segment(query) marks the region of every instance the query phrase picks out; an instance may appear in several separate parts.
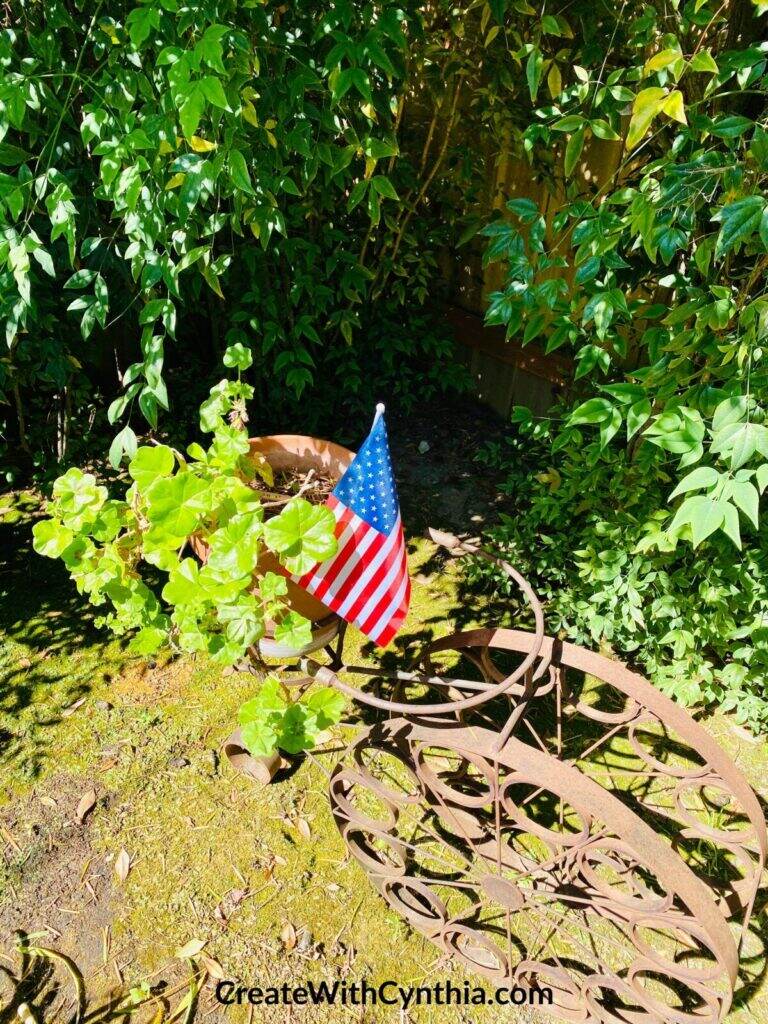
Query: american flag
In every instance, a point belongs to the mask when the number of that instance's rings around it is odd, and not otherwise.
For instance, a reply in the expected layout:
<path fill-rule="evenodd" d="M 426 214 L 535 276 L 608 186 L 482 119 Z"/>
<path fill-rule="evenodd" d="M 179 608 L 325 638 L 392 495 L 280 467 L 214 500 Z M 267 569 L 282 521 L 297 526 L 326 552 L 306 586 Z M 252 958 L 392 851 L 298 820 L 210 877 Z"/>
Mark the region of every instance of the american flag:
<path fill-rule="evenodd" d="M 295 581 L 342 618 L 355 625 L 378 646 L 386 646 L 402 625 L 409 607 L 410 587 L 404 538 L 388 445 L 383 406 L 379 404 L 370 434 L 326 502 L 336 518 L 337 553 L 299 578 Z"/>

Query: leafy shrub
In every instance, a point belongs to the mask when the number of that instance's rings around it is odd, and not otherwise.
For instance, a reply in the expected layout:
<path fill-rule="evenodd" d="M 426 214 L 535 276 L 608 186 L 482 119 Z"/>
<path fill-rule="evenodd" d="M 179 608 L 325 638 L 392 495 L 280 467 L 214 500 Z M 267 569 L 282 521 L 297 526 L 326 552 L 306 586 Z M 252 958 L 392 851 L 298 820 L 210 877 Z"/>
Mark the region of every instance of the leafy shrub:
<path fill-rule="evenodd" d="M 706 558 L 686 544 L 672 544 L 663 539 L 665 479 L 615 447 L 597 456 L 593 449 L 577 445 L 553 454 L 547 434 L 535 441 L 524 428 L 506 448 L 486 449 L 480 457 L 488 464 L 510 471 L 506 487 L 514 506 L 489 533 L 493 544 L 504 550 L 544 599 L 549 630 L 586 646 L 606 646 L 633 661 L 665 692 L 689 705 L 716 704 L 735 713 L 735 719 L 756 731 L 768 731 L 768 701 L 764 692 L 768 661 L 768 546 L 756 536 L 736 558 L 732 543 L 722 535 L 713 536 L 706 544 Z M 487 562 L 472 566 L 476 578 L 488 578 Z M 530 469 L 530 458 L 540 454 L 546 471 Z M 505 587 L 506 579 L 492 574 L 492 586 Z"/>
<path fill-rule="evenodd" d="M 122 498 L 113 498 L 93 475 L 73 466 L 54 482 L 48 517 L 34 524 L 34 549 L 41 555 L 62 559 L 77 586 L 94 605 L 108 609 L 96 624 L 107 626 L 118 635 L 133 633 L 130 650 L 148 656 L 167 644 L 177 651 L 206 652 L 214 661 L 227 666 L 239 661 L 265 632 L 266 622 L 275 622 L 275 639 L 297 649 L 311 641 L 310 623 L 288 607 L 286 577 L 268 571 L 253 585 L 253 573 L 264 549 L 273 552 L 289 573 L 303 573 L 335 552 L 334 517 L 326 506 L 313 506 L 299 496 L 290 500 L 278 515 L 266 520 L 258 488 L 250 485 L 259 475 L 271 486 L 273 476 L 266 462 L 251 455 L 242 412 L 253 388 L 239 379 L 220 381 L 200 410 L 201 429 L 214 435 L 208 449 L 194 442 L 187 448 L 187 457 L 165 445 L 135 447 L 129 454 L 128 472 L 132 482 Z M 225 355 L 225 362 L 242 370 L 250 364 L 250 354 L 234 345 Z M 186 552 L 205 553 L 204 563 Z"/>
<path fill-rule="evenodd" d="M 618 45 L 575 45 L 573 79 L 524 131 L 524 144 L 533 157 L 544 147 L 563 188 L 548 221 L 533 201 L 520 197 L 507 203 L 513 220 L 499 218 L 486 227 L 488 262 L 502 261 L 507 275 L 504 288 L 491 296 L 487 319 L 527 343 L 539 338 L 548 353 L 564 346 L 574 354 L 577 404 L 535 428 L 545 445 L 546 482 L 527 478 L 534 497 L 523 522 L 508 522 L 502 532 L 517 551 L 543 554 L 531 545 L 538 530 L 548 539 L 542 578 L 547 580 L 556 622 L 573 635 L 606 641 L 637 656 L 661 685 L 687 702 L 720 702 L 757 729 L 768 724 L 768 698 L 764 678 L 765 553 L 760 532 L 760 497 L 768 482 L 768 451 L 766 351 L 768 304 L 763 282 L 768 262 L 768 135 L 764 126 L 768 85 L 766 49 L 750 5 L 736 4 L 733 11 L 698 3 L 670 11 L 649 4 L 619 28 Z M 616 167 L 601 184 L 585 174 L 579 160 L 589 139 L 615 148 Z M 515 419 L 528 430 L 534 425 L 530 412 L 518 409 Z"/>
<path fill-rule="evenodd" d="M 119 433 L 113 459 L 160 419 L 171 403 L 169 368 L 198 360 L 205 378 L 227 345 L 241 343 L 253 349 L 258 400 L 289 415 L 312 387 L 318 401 L 301 406 L 306 413 L 336 405 L 336 379 L 346 380 L 351 402 L 386 379 L 413 398 L 458 382 L 446 340 L 417 321 L 439 295 L 439 258 L 451 252 L 470 215 L 476 219 L 488 171 L 512 132 L 519 86 L 510 73 L 510 41 L 523 53 L 518 16 L 506 3 L 477 4 L 319 3 L 301 0 L 181 5 L 177 0 L 96 5 L 77 0 L 18 1 L 14 26 L 0 26 L 0 305 L 8 350 L 0 365 L 0 433 L 38 462 L 63 457 L 92 424 L 108 430 L 99 409 L 109 402 L 109 421 Z M 472 137 L 482 128 L 487 145 L 477 148 Z M 388 333 L 376 326 L 385 314 Z"/>
<path fill-rule="evenodd" d="M 239 713 L 242 742 L 254 756 L 268 756 L 278 748 L 292 755 L 313 747 L 323 731 L 340 720 L 346 703 L 344 696 L 332 687 L 315 687 L 293 699 L 290 689 L 282 685 L 278 677 L 270 676 L 265 680 L 256 696 L 241 706 Z"/>

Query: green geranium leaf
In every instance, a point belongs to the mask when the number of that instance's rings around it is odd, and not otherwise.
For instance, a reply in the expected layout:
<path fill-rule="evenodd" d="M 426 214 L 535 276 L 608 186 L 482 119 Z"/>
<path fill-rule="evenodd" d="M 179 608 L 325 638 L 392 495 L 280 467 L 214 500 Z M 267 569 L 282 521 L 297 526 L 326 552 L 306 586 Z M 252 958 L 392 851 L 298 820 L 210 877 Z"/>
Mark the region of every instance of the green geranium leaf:
<path fill-rule="evenodd" d="M 168 478 L 160 478 L 151 486 L 146 496 L 149 503 L 147 514 L 149 520 L 159 534 L 167 537 L 184 539 L 193 533 L 200 524 L 209 507 L 210 483 L 187 471 Z"/>
<path fill-rule="evenodd" d="M 343 694 L 332 687 L 324 687 L 311 691 L 307 697 L 302 699 L 302 703 L 315 715 L 318 729 L 322 730 L 340 721 L 346 705 L 346 700 Z"/>
<path fill-rule="evenodd" d="M 303 499 L 294 497 L 285 507 L 281 513 L 265 524 L 265 538 L 268 546 L 280 556 L 280 560 L 292 574 L 301 575 L 334 554 L 337 546 L 334 533 L 335 519 L 332 512 L 325 506 L 313 506 Z"/>
<path fill-rule="evenodd" d="M 241 371 L 248 369 L 252 365 L 253 359 L 251 350 L 241 343 L 237 342 L 226 349 L 223 358 L 224 365 L 231 368 L 236 368 Z"/>
<path fill-rule="evenodd" d="M 277 746 L 277 734 L 271 723 L 266 718 L 251 719 L 241 727 L 241 738 L 244 745 L 254 757 L 264 757 L 272 755 L 275 751 Z"/>
<path fill-rule="evenodd" d="M 38 554 L 51 558 L 58 558 L 72 542 L 74 537 L 74 532 L 55 519 L 47 519 L 38 522 L 32 527 L 33 541 L 33 548 Z"/>
<path fill-rule="evenodd" d="M 288 588 L 286 578 L 281 575 L 272 572 L 268 572 L 261 578 L 260 585 L 260 592 L 262 599 L 265 603 L 269 603 L 287 595 Z"/>
<path fill-rule="evenodd" d="M 96 479 L 92 474 L 83 472 L 75 466 L 54 482 L 53 491 L 55 502 L 60 510 L 65 521 L 74 520 L 71 524 L 76 530 L 87 518 L 93 518 L 107 499 L 107 488 L 97 484 Z"/>
<path fill-rule="evenodd" d="M 201 630 L 197 624 L 190 624 L 188 628 L 180 629 L 178 637 L 178 643 L 181 649 L 190 653 L 206 651 L 208 642 L 206 634 Z"/>
<path fill-rule="evenodd" d="M 250 578 L 255 569 L 258 558 L 263 527 L 261 520 L 261 509 L 256 511 L 240 514 L 232 518 L 228 523 L 211 534 L 209 539 L 210 551 L 206 566 L 212 576 L 218 579 L 225 580 L 246 576 Z"/>
<path fill-rule="evenodd" d="M 277 728 L 277 743 L 280 748 L 288 753 L 295 754 L 314 746 L 319 731 L 315 717 L 301 702 L 288 707 Z"/>
<path fill-rule="evenodd" d="M 221 605 L 218 609 L 218 617 L 220 621 L 226 624 L 226 636 L 231 642 L 236 644 L 243 650 L 255 643 L 264 633 L 264 623 L 261 609 L 252 595 L 245 594 L 241 596 L 235 604 Z"/>
<path fill-rule="evenodd" d="M 136 483 L 140 491 L 145 492 L 156 480 L 172 475 L 175 459 L 172 449 L 164 445 L 157 446 L 144 446 L 139 448 L 129 464 L 128 470 L 131 477 Z"/>
<path fill-rule="evenodd" d="M 243 655 L 244 649 L 240 644 L 233 641 L 228 637 L 217 634 L 208 634 L 207 639 L 207 650 L 212 660 L 216 663 L 226 666 L 230 666 L 236 663 Z"/>
<path fill-rule="evenodd" d="M 219 425 L 215 429 L 214 440 L 209 451 L 208 459 L 211 465 L 219 469 L 227 470 L 235 468 L 241 458 L 249 452 L 250 446 L 247 434 L 233 426 Z"/>
<path fill-rule="evenodd" d="M 205 597 L 199 578 L 199 566 L 192 558 L 186 558 L 169 574 L 169 579 L 162 591 L 162 598 L 170 604 L 179 605 L 197 604 L 202 602 Z"/>
<path fill-rule="evenodd" d="M 222 425 L 223 418 L 232 408 L 232 401 L 228 393 L 226 380 L 223 380 L 210 389 L 209 397 L 202 402 L 199 412 L 200 429 L 206 432 L 213 432 Z"/>
<path fill-rule="evenodd" d="M 101 508 L 90 529 L 90 533 L 95 540 L 103 543 L 113 540 L 120 531 L 123 524 L 124 517 L 127 507 L 125 502 L 109 500 Z"/>
<path fill-rule="evenodd" d="M 241 705 L 238 714 L 238 720 L 241 726 L 248 722 L 261 717 L 275 714 L 282 715 L 287 705 L 281 686 L 277 678 L 270 675 L 263 683 L 257 695 Z"/>
<path fill-rule="evenodd" d="M 129 651 L 134 654 L 149 655 L 155 653 L 163 644 L 167 642 L 167 632 L 157 627 L 148 626 L 140 630 L 133 638 L 129 646 Z"/>
<path fill-rule="evenodd" d="M 148 548 L 147 538 L 150 531 L 145 535 L 144 552 L 143 551 L 144 559 L 147 563 L 156 567 L 168 573 L 178 566 L 178 554 L 176 548 L 163 547 L 155 548 Z"/>
<path fill-rule="evenodd" d="M 311 622 L 294 612 L 290 612 L 275 626 L 274 637 L 277 642 L 295 650 L 299 650 L 310 644 L 312 640 Z"/>

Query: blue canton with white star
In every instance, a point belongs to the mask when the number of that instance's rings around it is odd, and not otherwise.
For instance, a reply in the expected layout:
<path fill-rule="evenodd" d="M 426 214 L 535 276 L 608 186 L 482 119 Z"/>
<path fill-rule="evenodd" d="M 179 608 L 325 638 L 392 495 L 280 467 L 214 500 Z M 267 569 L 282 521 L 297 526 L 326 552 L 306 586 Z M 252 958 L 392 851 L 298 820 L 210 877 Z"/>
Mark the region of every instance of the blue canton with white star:
<path fill-rule="evenodd" d="M 340 502 L 348 507 L 362 520 L 384 534 L 389 534 L 395 525 L 398 517 L 398 507 L 396 489 L 390 458 L 383 414 L 378 419 L 353 461 L 334 489 L 333 494 Z"/>

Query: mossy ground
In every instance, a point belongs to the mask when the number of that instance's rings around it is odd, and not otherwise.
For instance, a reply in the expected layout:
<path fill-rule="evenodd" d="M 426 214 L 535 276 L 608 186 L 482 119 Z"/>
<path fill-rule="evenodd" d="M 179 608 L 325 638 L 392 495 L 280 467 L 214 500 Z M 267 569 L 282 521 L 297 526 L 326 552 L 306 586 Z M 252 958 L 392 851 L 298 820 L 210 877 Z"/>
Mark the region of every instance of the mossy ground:
<path fill-rule="evenodd" d="M 173 955 L 188 939 L 206 940 L 205 954 L 218 960 L 227 976 L 264 986 L 322 978 L 426 984 L 450 977 L 455 983 L 466 976 L 439 959 L 435 948 L 403 923 L 378 897 L 355 862 L 348 859 L 329 810 L 325 772 L 335 763 L 333 749 L 306 759 L 288 776 L 263 789 L 235 773 L 216 753 L 235 722 L 237 708 L 257 684 L 247 672 L 227 674 L 201 661 L 177 660 L 149 667 L 126 657 L 121 644 L 92 630 L 86 610 L 57 565 L 31 555 L 28 530 L 38 502 L 27 494 L 4 516 L 3 547 L 13 558 L 3 567 L 0 624 L 6 638 L 0 661 L 0 762 L 2 766 L 0 920 L 5 941 L 11 928 L 48 933 L 45 942 L 70 954 L 84 970 L 89 993 L 96 1000 L 142 979 L 182 981 L 186 966 Z M 409 543 L 414 592 L 408 624 L 393 648 L 399 657 L 427 638 L 480 622 L 499 622 L 498 612 L 466 592 L 457 562 L 442 560 L 429 540 L 416 537 Z M 302 1021 L 463 1021 L 536 1020 L 534 1011 L 435 1007 L 408 1011 L 319 1007 L 294 1011 Z M 705 722 L 763 797 L 767 796 L 768 750 L 737 735 L 727 717 L 715 715 Z M 733 1022 L 768 1021 L 768 991 L 752 984 L 732 1014 Z M 290 1021 L 285 1007 L 259 1008 L 254 1018 L 245 1007 L 230 1012 L 235 1019 Z M 362 661 L 372 652 L 352 630 L 345 649 L 349 661 Z M 75 818 L 78 801 L 94 789 L 97 803 L 82 824 Z M 763 977 L 764 953 L 757 947 L 743 979 Z M 131 857 L 129 875 L 121 883 L 113 866 L 121 849 Z M 205 992 L 197 1014 L 215 1019 L 221 1011 Z M 52 1008 L 66 1002 L 63 988 Z"/>

